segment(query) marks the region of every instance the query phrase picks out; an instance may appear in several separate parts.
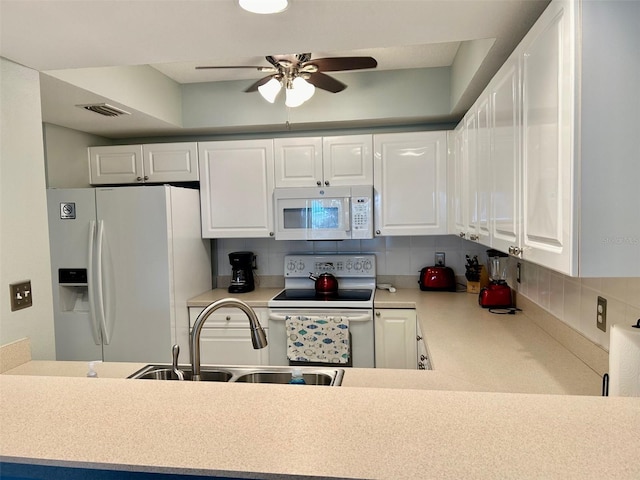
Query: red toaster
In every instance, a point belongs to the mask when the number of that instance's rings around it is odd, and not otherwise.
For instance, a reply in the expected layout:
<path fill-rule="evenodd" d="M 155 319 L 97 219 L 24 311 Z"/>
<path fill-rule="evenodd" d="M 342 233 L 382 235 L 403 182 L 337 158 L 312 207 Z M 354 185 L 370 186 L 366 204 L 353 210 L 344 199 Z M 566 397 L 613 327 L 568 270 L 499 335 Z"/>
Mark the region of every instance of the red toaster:
<path fill-rule="evenodd" d="M 450 267 L 440 266 L 423 267 L 420 272 L 419 282 L 420 290 L 425 291 L 445 291 L 456 292 L 456 284 L 455 275 L 453 271 Z"/>

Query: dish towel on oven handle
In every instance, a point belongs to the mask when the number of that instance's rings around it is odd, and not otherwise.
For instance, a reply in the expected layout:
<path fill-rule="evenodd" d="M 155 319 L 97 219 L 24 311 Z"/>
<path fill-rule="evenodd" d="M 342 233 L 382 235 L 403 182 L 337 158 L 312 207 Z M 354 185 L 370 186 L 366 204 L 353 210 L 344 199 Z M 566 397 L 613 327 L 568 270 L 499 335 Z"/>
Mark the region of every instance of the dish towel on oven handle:
<path fill-rule="evenodd" d="M 284 319 L 287 337 L 287 356 L 291 361 L 333 363 L 348 363 L 350 354 L 349 331 L 349 324 L 348 319 L 340 316 L 288 316 Z"/>

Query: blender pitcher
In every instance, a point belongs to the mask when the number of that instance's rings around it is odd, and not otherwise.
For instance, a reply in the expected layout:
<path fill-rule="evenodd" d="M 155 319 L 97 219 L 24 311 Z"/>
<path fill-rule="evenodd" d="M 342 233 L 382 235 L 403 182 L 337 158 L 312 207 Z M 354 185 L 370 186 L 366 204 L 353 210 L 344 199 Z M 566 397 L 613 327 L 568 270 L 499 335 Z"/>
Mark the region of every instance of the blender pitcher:
<path fill-rule="evenodd" d="M 509 308 L 513 306 L 513 297 L 511 288 L 507 284 L 508 255 L 502 252 L 490 248 L 487 252 L 490 282 L 488 286 L 481 289 L 479 296 L 479 305 L 485 308 Z"/>

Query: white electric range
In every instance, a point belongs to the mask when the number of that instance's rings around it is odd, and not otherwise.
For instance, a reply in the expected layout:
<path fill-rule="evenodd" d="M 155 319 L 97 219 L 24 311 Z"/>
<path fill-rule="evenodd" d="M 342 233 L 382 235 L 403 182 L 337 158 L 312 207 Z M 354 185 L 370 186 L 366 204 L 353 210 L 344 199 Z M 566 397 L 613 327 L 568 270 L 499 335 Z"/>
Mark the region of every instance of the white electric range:
<path fill-rule="evenodd" d="M 286 255 L 284 261 L 285 289 L 268 302 L 269 312 L 269 357 L 271 365 L 289 365 L 298 362 L 290 362 L 287 356 L 287 343 L 285 323 L 286 317 L 292 315 L 309 317 L 324 316 L 342 317 L 348 319 L 350 336 L 350 358 L 348 363 L 340 366 L 367 367 L 375 367 L 373 305 L 376 275 L 376 255 L 344 254 L 314 254 L 312 255 Z M 338 291 L 334 294 L 315 294 L 315 280 L 310 278 L 310 274 L 319 275 L 326 272 L 332 274 L 338 279 Z"/>

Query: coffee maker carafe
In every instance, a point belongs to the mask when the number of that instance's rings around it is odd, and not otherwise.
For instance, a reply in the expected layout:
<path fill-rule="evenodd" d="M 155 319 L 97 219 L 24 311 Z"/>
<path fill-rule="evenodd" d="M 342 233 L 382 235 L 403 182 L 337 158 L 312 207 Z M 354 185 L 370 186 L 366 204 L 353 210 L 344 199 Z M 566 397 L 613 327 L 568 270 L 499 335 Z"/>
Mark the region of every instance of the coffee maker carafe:
<path fill-rule="evenodd" d="M 253 271 L 256 267 L 256 256 L 251 251 L 242 251 L 238 252 L 233 252 L 229 253 L 229 259 L 232 269 L 231 281 L 227 291 L 230 293 L 243 293 L 253 291 L 255 287 L 254 280 Z"/>
<path fill-rule="evenodd" d="M 490 281 L 488 286 L 481 289 L 479 296 L 479 304 L 485 308 L 508 308 L 513 306 L 512 291 L 507 282 L 507 277 L 508 255 L 497 250 L 492 249 L 487 250 L 488 262 L 488 266 Z"/>

